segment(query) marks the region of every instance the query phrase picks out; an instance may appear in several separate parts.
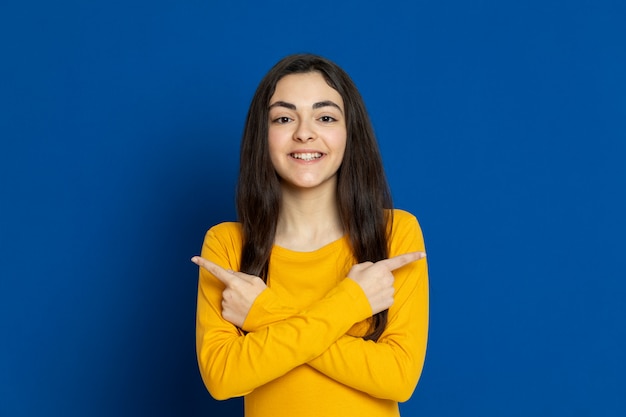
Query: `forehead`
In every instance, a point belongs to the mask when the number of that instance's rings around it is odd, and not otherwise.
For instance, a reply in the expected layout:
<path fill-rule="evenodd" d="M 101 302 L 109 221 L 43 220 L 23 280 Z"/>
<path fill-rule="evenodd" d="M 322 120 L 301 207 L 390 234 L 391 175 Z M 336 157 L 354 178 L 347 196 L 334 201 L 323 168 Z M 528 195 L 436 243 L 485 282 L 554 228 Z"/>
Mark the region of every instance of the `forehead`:
<path fill-rule="evenodd" d="M 280 79 L 276 85 L 274 93 L 270 99 L 270 105 L 274 102 L 279 101 L 283 101 L 302 106 L 309 106 L 318 102 L 330 100 L 334 102 L 343 109 L 343 101 L 341 95 L 327 83 L 322 74 L 318 72 L 310 72 L 308 73 L 289 74 Z"/>

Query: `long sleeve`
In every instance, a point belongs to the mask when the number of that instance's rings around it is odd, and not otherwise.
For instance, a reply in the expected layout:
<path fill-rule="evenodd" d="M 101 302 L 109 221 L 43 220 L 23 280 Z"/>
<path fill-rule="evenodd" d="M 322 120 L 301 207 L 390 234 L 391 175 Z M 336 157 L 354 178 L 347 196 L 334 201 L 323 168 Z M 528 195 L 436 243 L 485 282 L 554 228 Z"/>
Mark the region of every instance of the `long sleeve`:
<path fill-rule="evenodd" d="M 359 337 L 344 335 L 319 356 L 308 362 L 310 366 L 341 383 L 376 397 L 398 401 L 406 401 L 414 390 L 422 370 L 427 343 L 429 298 L 428 293 L 428 277 L 426 260 L 421 260 L 394 271 L 396 292 L 393 305 L 389 310 L 388 323 L 384 332 L 377 342 L 367 341 Z M 285 319 L 297 311 L 269 290 L 253 307 L 244 324 L 244 328 L 251 331 Z M 424 250 L 422 234 L 416 219 L 407 213 L 397 211 L 394 232 L 392 236 L 390 256 L 418 250 Z"/>
<path fill-rule="evenodd" d="M 367 341 L 361 338 L 345 335 L 334 343 L 322 354 L 308 363 L 314 368 L 339 382 L 369 394 L 375 397 L 403 401 L 408 400 L 413 392 L 420 376 L 425 356 L 428 330 L 428 285 L 426 271 L 426 261 L 417 261 L 414 266 L 405 267 L 406 271 L 397 271 L 396 276 L 406 272 L 407 276 L 397 289 L 394 304 L 389 311 L 389 320 L 385 331 L 377 342 Z"/>
<path fill-rule="evenodd" d="M 208 272 L 202 269 L 200 273 L 196 325 L 197 356 L 201 375 L 210 393 L 218 400 L 247 394 L 254 389 L 275 379 L 318 356 L 340 337 L 355 323 L 371 315 L 369 303 L 357 283 L 349 279 L 344 279 L 323 298 L 287 318 L 245 335 L 233 325 L 221 317 L 221 296 L 224 286 Z M 238 270 L 237 244 L 227 248 L 218 237 L 214 228 L 208 232 L 203 247 L 202 256 L 225 268 Z M 346 304 L 352 306 L 348 313 L 345 308 Z"/>

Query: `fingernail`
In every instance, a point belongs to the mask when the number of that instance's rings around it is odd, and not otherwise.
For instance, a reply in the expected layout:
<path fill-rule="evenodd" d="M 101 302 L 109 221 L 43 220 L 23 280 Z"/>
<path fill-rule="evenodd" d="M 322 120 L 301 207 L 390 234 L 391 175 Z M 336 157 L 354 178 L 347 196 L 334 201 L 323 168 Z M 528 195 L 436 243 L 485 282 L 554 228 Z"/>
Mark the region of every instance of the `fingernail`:
<path fill-rule="evenodd" d="M 196 264 L 197 264 L 198 258 L 199 257 L 195 256 L 191 258 L 191 261 Z"/>

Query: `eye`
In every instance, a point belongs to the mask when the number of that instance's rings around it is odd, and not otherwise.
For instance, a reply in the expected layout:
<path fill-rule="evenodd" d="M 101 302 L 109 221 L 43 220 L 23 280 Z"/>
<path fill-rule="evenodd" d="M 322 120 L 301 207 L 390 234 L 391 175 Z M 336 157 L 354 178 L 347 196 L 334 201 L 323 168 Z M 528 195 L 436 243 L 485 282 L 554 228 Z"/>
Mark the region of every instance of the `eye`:
<path fill-rule="evenodd" d="M 325 123 L 329 123 L 337 121 L 334 117 L 330 116 L 323 116 L 319 118 L 320 121 Z"/>
<path fill-rule="evenodd" d="M 289 117 L 283 116 L 271 120 L 274 122 L 272 123 L 280 124 L 284 124 L 288 123 L 293 120 Z"/>

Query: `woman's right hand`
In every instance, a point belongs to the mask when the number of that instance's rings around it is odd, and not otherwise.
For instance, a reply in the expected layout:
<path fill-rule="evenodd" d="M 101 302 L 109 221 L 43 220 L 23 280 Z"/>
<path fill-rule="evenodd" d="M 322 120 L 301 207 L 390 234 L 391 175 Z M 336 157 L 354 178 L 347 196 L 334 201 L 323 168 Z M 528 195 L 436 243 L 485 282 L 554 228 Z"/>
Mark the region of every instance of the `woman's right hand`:
<path fill-rule="evenodd" d="M 261 278 L 243 273 L 225 269 L 214 263 L 198 256 L 194 256 L 191 260 L 197 265 L 205 269 L 212 274 L 226 286 L 222 294 L 222 317 L 236 326 L 241 328 L 255 300 L 267 287 L 265 283 Z"/>
<path fill-rule="evenodd" d="M 370 262 L 366 262 L 354 265 L 348 273 L 348 277 L 358 283 L 364 292 L 371 306 L 373 315 L 385 310 L 391 307 L 394 301 L 394 278 L 392 271 L 425 257 L 425 252 L 413 252 L 382 260 L 375 263 Z"/>

